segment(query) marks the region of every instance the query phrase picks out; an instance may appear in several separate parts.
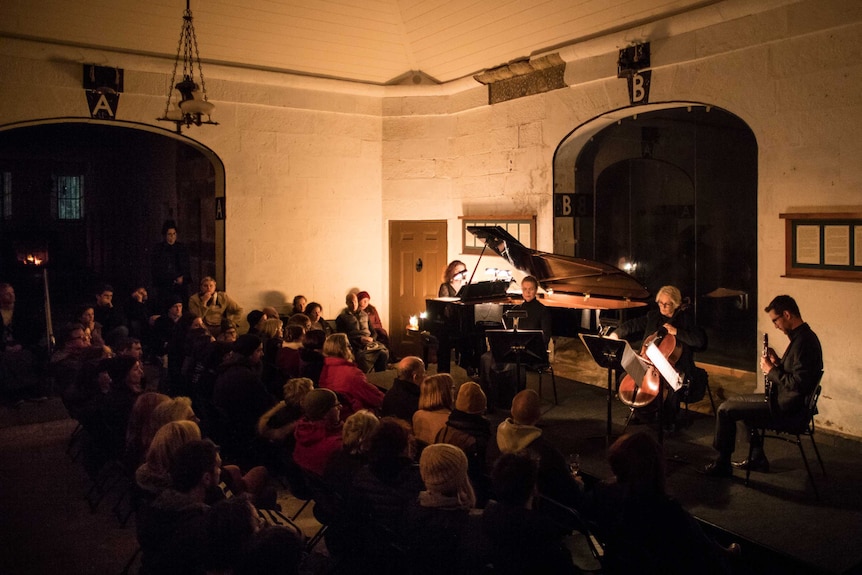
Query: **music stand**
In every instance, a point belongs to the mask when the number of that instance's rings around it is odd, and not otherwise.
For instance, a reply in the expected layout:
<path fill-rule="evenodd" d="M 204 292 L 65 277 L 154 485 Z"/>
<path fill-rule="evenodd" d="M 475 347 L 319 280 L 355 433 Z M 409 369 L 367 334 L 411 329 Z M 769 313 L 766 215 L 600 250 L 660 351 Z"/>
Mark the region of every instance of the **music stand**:
<path fill-rule="evenodd" d="M 547 353 L 542 330 L 486 330 L 485 332 L 492 355 L 496 363 L 516 363 L 517 371 L 518 391 L 524 390 L 525 382 L 522 383 L 521 370 L 522 357 L 536 359 L 535 364 L 546 361 Z"/>
<path fill-rule="evenodd" d="M 612 407 L 613 393 L 612 388 L 613 372 L 622 369 L 622 362 L 626 348 L 631 349 L 627 341 L 588 334 L 579 334 L 579 336 L 597 365 L 607 370 L 607 408 L 606 441 L 609 445 L 612 429 Z"/>

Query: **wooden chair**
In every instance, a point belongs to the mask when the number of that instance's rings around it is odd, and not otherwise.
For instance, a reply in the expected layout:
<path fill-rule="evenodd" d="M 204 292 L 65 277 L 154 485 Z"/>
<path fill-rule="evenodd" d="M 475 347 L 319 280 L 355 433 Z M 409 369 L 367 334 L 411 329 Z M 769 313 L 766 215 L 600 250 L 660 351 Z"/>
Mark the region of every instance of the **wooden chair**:
<path fill-rule="evenodd" d="M 819 493 L 806 455 L 802 445 L 801 436 L 809 436 L 824 477 L 826 476 L 825 467 L 815 441 L 814 436 L 815 431 L 814 416 L 818 413 L 817 403 L 823 387 L 818 383 L 814 391 L 808 399 L 805 416 L 795 421 L 783 422 L 774 422 L 768 426 L 754 429 L 753 432 L 759 434 L 761 442 L 767 438 L 779 439 L 789 443 L 795 443 L 799 449 L 801 455 L 816 498 L 819 499 Z M 749 486 L 750 468 L 746 472 L 745 484 Z M 752 458 L 753 445 L 749 445 L 748 461 Z"/>

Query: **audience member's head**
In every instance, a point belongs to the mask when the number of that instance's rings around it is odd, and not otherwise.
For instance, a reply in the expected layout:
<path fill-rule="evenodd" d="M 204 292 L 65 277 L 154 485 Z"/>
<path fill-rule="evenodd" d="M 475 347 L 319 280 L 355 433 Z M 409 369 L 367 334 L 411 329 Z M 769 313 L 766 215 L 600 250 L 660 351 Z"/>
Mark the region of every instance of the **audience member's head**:
<path fill-rule="evenodd" d="M 617 439 L 610 447 L 608 453 L 608 460 L 612 471 L 616 477 L 618 482 L 626 488 L 629 494 L 636 496 L 652 496 L 665 494 L 665 460 L 661 445 L 650 435 L 644 432 L 633 434 L 626 434 Z"/>
<path fill-rule="evenodd" d="M 268 318 L 263 321 L 259 330 L 258 333 L 263 339 L 269 339 L 275 337 L 281 337 L 283 334 L 283 324 L 282 320 L 276 317 L 277 318 Z"/>
<path fill-rule="evenodd" d="M 452 376 L 448 373 L 442 373 L 429 376 L 424 379 L 420 385 L 419 409 L 431 411 L 441 409 L 447 409 L 451 410 L 455 408 L 454 393 L 454 389 L 455 385 Z"/>
<path fill-rule="evenodd" d="M 154 392 L 144 392 L 136 399 L 130 414 L 126 435 L 126 442 L 127 450 L 134 450 L 142 455 L 148 447 L 156 431 L 153 427 L 152 415 L 157 406 L 163 403 L 171 401 L 169 396 Z"/>
<path fill-rule="evenodd" d="M 250 549 L 235 571 L 235 575 L 297 575 L 303 557 L 304 547 L 301 535 L 294 529 L 284 526 L 273 526 L 259 530 L 252 539 Z"/>
<path fill-rule="evenodd" d="M 204 526 L 206 538 L 204 558 L 204 567 L 208 573 L 229 573 L 233 571 L 249 548 L 253 537 L 259 528 L 259 517 L 247 494 L 241 494 L 214 504 L 206 513 Z"/>
<path fill-rule="evenodd" d="M 304 295 L 296 295 L 293 299 L 292 311 L 291 315 L 299 313 L 304 313 L 306 308 L 307 300 Z"/>
<path fill-rule="evenodd" d="M 82 349 L 88 346 L 87 342 L 84 335 L 84 326 L 78 321 L 65 324 L 60 332 L 59 342 L 63 349 L 67 350 Z"/>
<path fill-rule="evenodd" d="M 263 313 L 266 315 L 267 319 L 280 319 L 280 315 L 276 308 L 272 306 L 266 306 L 262 308 Z"/>
<path fill-rule="evenodd" d="M 172 219 L 168 219 L 163 222 L 162 230 L 162 235 L 165 236 L 166 242 L 171 245 L 175 243 L 177 238 L 177 227 L 176 222 Z"/>
<path fill-rule="evenodd" d="M 143 356 L 143 349 L 140 339 L 133 337 L 121 337 L 116 339 L 113 347 L 118 355 L 135 357 L 136 359 L 141 360 Z"/>
<path fill-rule="evenodd" d="M 288 379 L 282 387 L 283 398 L 286 404 L 291 405 L 302 405 L 302 401 L 307 393 L 313 388 L 314 384 L 312 380 L 308 378 L 301 377 Z"/>
<path fill-rule="evenodd" d="M 309 317 L 312 322 L 316 322 L 321 320 L 322 310 L 322 305 L 317 302 L 311 302 L 306 305 L 305 310 L 301 313 L 305 313 Z"/>
<path fill-rule="evenodd" d="M 523 425 L 535 425 L 541 417 L 541 402 L 538 394 L 533 390 L 525 389 L 515 395 L 512 402 L 511 413 L 512 419 L 516 424 Z"/>
<path fill-rule="evenodd" d="M 354 358 L 347 335 L 343 333 L 336 333 L 328 336 L 325 341 L 323 347 L 323 354 L 327 357 L 336 357 L 348 360 L 352 362 Z"/>
<path fill-rule="evenodd" d="M 238 334 L 236 323 L 232 320 L 224 317 L 221 321 L 219 333 L 216 339 L 219 341 L 231 343 L 236 341 Z"/>
<path fill-rule="evenodd" d="M 538 469 L 538 462 L 525 452 L 502 454 L 495 463 L 491 475 L 492 491 L 496 500 L 500 502 L 518 506 L 527 506 L 535 492 Z"/>
<path fill-rule="evenodd" d="M 251 359 L 260 350 L 262 350 L 262 341 L 257 335 L 248 333 L 239 336 L 232 346 L 233 353 Z"/>
<path fill-rule="evenodd" d="M 317 329 L 315 330 L 310 330 L 305 332 L 302 337 L 302 345 L 304 349 L 322 351 L 326 337 L 325 331 Z"/>
<path fill-rule="evenodd" d="M 400 360 L 397 366 L 397 378 L 402 381 L 411 382 L 418 387 L 425 377 L 425 365 L 421 358 L 414 356 L 407 356 Z"/>
<path fill-rule="evenodd" d="M 302 401 L 302 405 L 304 416 L 310 421 L 318 421 L 327 419 L 332 414 L 338 415 L 337 411 L 340 406 L 337 395 L 332 390 L 321 388 L 313 389 L 306 393 Z"/>
<path fill-rule="evenodd" d="M 352 455 L 362 455 L 367 452 L 369 439 L 379 425 L 379 419 L 371 412 L 367 410 L 361 410 L 352 414 L 345 420 L 342 431 L 342 446 L 343 450 Z"/>
<path fill-rule="evenodd" d="M 390 461 L 402 457 L 411 457 L 411 433 L 409 424 L 402 420 L 394 417 L 383 417 L 376 428 L 368 439 L 368 459 L 372 462 Z"/>
<path fill-rule="evenodd" d="M 181 421 L 186 420 L 198 423 L 199 421 L 192 407 L 192 400 L 188 397 L 182 396 L 178 396 L 160 404 L 155 408 L 152 414 L 152 423 L 154 427 L 154 431 L 158 431 L 163 425 L 173 421 Z"/>
<path fill-rule="evenodd" d="M 143 392 L 143 380 L 144 374 L 143 367 L 140 361 L 134 357 L 130 356 L 119 356 L 114 359 L 109 373 L 115 390 L 124 388 L 135 394 L 139 394 Z"/>
<path fill-rule="evenodd" d="M 284 334 L 284 340 L 287 342 L 293 342 L 302 341 L 303 337 L 306 332 L 305 328 L 301 325 L 292 323 L 287 325 Z"/>
<path fill-rule="evenodd" d="M 469 414 L 483 414 L 487 406 L 487 399 L 479 384 L 471 381 L 467 381 L 461 385 L 458 391 L 455 406 L 457 410 Z"/>
<path fill-rule="evenodd" d="M 170 474 L 173 488 L 182 493 L 188 493 L 197 488 L 205 489 L 218 484 L 220 480 L 221 460 L 217 446 L 210 440 L 204 439 L 189 442 L 180 447 L 175 454 L 174 460 L 170 469 Z"/>
<path fill-rule="evenodd" d="M 260 310 L 255 309 L 251 311 L 246 315 L 246 319 L 249 327 L 249 333 L 259 333 L 261 325 L 265 318 L 265 314 Z"/>
<path fill-rule="evenodd" d="M 468 475 L 468 461 L 463 449 L 449 444 L 441 443 L 427 446 L 421 454 L 419 463 L 421 476 L 427 491 L 432 494 L 444 497 L 456 498 L 460 506 L 467 509 L 475 507 L 476 501 L 476 496 Z"/>
<path fill-rule="evenodd" d="M 290 316 L 288 320 L 288 325 L 298 325 L 303 327 L 306 332 L 311 328 L 311 320 L 307 314 L 303 313 L 295 313 Z"/>
<path fill-rule="evenodd" d="M 167 423 L 157 430 L 146 454 L 146 465 L 155 473 L 161 473 L 165 474 L 170 472 L 176 453 L 182 446 L 191 441 L 200 440 L 201 436 L 200 427 L 194 422 L 185 420 Z"/>

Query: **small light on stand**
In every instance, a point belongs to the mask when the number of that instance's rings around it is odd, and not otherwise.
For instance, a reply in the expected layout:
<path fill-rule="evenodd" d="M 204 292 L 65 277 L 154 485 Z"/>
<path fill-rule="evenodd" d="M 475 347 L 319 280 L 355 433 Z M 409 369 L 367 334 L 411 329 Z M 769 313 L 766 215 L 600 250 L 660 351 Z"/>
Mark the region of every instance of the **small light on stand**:
<path fill-rule="evenodd" d="M 183 126 L 189 127 L 193 125 L 200 126 L 204 124 L 218 125 L 210 118 L 215 106 L 208 100 L 191 12 L 189 5 L 190 0 L 186 0 L 186 9 L 183 16 L 183 24 L 163 116 L 156 120 L 161 121 L 167 121 L 176 123 L 176 133 L 180 133 Z M 183 65 L 182 80 L 176 83 L 177 70 L 181 60 Z M 179 102 L 171 102 L 175 89 L 180 95 Z M 195 80 L 195 66 L 200 80 L 200 86 Z"/>
<path fill-rule="evenodd" d="M 40 269 L 43 281 L 45 314 L 46 328 L 46 338 L 49 356 L 53 350 L 55 342 L 52 323 L 48 275 L 46 264 L 48 263 L 49 255 L 47 247 L 43 244 L 18 243 L 16 246 L 16 256 L 18 261 L 26 267 Z"/>

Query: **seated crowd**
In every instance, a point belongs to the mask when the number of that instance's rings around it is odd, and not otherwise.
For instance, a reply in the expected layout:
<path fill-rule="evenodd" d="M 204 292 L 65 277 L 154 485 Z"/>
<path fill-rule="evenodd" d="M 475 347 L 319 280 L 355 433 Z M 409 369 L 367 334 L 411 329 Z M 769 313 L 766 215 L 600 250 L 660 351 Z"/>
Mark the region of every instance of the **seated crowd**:
<path fill-rule="evenodd" d="M 321 318 L 321 305 L 296 296 L 292 315 L 284 319 L 273 309 L 254 310 L 247 315 L 248 330 L 238 335 L 239 305 L 205 277 L 188 313 L 175 297 L 160 315 L 134 305 L 136 322 L 126 321 L 120 311 L 96 313 L 96 305 L 111 307 L 110 286 L 99 287 L 95 306 L 83 307 L 59 333 L 59 345 L 49 361 L 51 374 L 69 412 L 85 429 L 84 464 L 90 473 L 117 461 L 134 478 L 142 573 L 297 573 L 304 556 L 306 536 L 291 527 L 260 527 L 258 509 L 279 509 L 275 477 L 284 479 L 295 496 L 316 501 L 312 513 L 324 525 L 327 554 L 346 573 L 408 573 L 577 573 L 565 539 L 577 526 L 546 510 L 561 505 L 592 524 L 607 547 L 609 572 L 728 573 L 731 553 L 708 539 L 681 507 L 665 494 L 661 449 L 648 435 L 624 436 L 610 449 L 615 477 L 590 490 L 570 471 L 562 454 L 542 433 L 540 397 L 532 390 L 521 391 L 512 399 L 510 415 L 495 428 L 486 416 L 487 398 L 481 386 L 469 380 L 458 387 L 448 373 L 426 375 L 424 361 L 412 356 L 397 360 L 394 383 L 386 391 L 368 382 L 367 373 L 389 367 L 388 339 L 367 293 L 349 294 L 334 327 Z M 648 531 L 653 509 L 667 518 L 660 526 L 685 535 L 690 553 L 640 559 L 637 567 L 624 560 L 640 550 L 630 531 L 641 522 Z M 142 365 L 149 359 L 158 382 L 148 382 Z M 144 304 L 147 291 L 139 287 L 131 301 Z M 652 568 L 649 559 L 663 560 Z"/>

